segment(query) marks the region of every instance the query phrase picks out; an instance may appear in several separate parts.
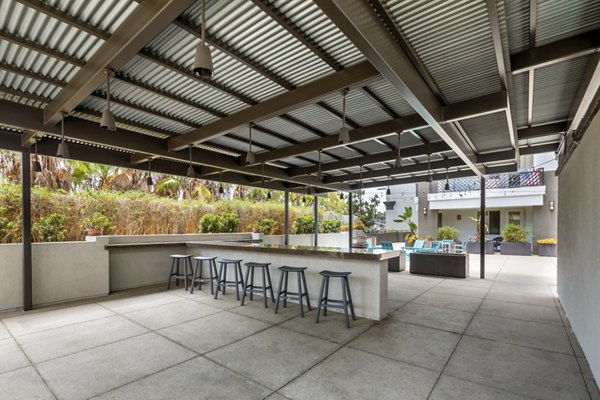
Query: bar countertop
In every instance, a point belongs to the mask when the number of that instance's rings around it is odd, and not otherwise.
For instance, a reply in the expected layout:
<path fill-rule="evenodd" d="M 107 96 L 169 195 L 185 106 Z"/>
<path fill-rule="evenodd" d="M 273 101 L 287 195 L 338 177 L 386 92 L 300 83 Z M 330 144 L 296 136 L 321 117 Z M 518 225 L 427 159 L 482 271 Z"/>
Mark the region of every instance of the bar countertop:
<path fill-rule="evenodd" d="M 346 248 L 305 246 L 297 245 L 283 245 L 258 243 L 250 241 L 188 241 L 184 242 L 165 242 L 118 244 L 111 244 L 104 246 L 108 250 L 143 247 L 155 247 L 184 245 L 188 247 L 209 248 L 222 247 L 238 250 L 246 250 L 258 252 L 311 256 L 328 257 L 343 259 L 352 259 L 359 260 L 380 261 L 389 259 L 400 256 L 400 251 L 396 250 L 390 250 L 354 248 L 350 249 Z"/>

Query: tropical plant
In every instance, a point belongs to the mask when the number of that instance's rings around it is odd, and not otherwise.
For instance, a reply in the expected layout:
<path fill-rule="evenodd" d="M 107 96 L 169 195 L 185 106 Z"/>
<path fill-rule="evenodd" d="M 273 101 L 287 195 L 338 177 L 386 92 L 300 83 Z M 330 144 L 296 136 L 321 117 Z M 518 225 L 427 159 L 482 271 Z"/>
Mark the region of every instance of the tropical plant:
<path fill-rule="evenodd" d="M 99 212 L 95 212 L 91 217 L 84 218 L 81 222 L 81 226 L 84 230 L 85 235 L 89 229 L 95 229 L 99 230 L 102 234 L 107 235 L 111 234 L 115 227 L 111 222 L 106 216 Z"/>
<path fill-rule="evenodd" d="M 270 235 L 272 232 L 276 224 L 275 220 L 270 218 L 266 218 L 261 220 L 258 224 L 258 230 L 264 234 L 265 235 Z"/>
<path fill-rule="evenodd" d="M 480 241 L 481 239 L 481 224 L 480 226 L 481 220 L 481 216 L 480 216 L 477 218 L 476 218 L 469 216 L 469 217 L 472 221 L 476 222 L 477 226 L 476 231 L 476 237 L 475 235 L 476 241 Z M 489 232 L 489 229 L 487 224 L 484 225 L 485 233 L 486 234 L 490 233 Z"/>
<path fill-rule="evenodd" d="M 527 243 L 527 236 L 528 230 L 521 227 L 521 226 L 514 224 L 508 224 L 504 229 L 503 233 L 504 241 L 510 243 Z"/>
<path fill-rule="evenodd" d="M 454 241 L 458 240 L 460 235 L 460 231 L 456 228 L 451 226 L 443 226 L 437 229 L 437 239 L 440 240 L 454 240 Z"/>
<path fill-rule="evenodd" d="M 309 234 L 314 232 L 314 217 L 310 216 L 298 216 L 294 221 L 291 229 L 293 234 Z"/>
<path fill-rule="evenodd" d="M 238 227 L 240 223 L 240 220 L 237 214 L 232 212 L 225 212 L 220 216 L 221 224 L 220 223 L 221 228 L 220 232 L 229 233 L 236 232 Z"/>
<path fill-rule="evenodd" d="M 222 226 L 221 217 L 217 215 L 208 213 L 202 216 L 199 222 L 199 229 L 201 233 L 216 233 L 221 232 Z"/>
<path fill-rule="evenodd" d="M 417 235 L 409 233 L 408 232 L 405 236 L 405 242 L 407 246 L 413 246 L 416 240 L 418 240 L 418 239 Z"/>
<path fill-rule="evenodd" d="M 410 235 L 412 236 L 417 235 L 417 229 L 418 229 L 417 225 L 412 219 L 413 215 L 413 211 L 412 207 L 409 206 L 404 208 L 404 213 L 400 214 L 397 219 L 394 220 L 394 222 L 401 223 L 406 223 L 410 231 Z"/>
<path fill-rule="evenodd" d="M 63 214 L 57 213 L 53 213 L 46 217 L 41 217 L 33 224 L 32 229 L 40 238 L 44 242 L 55 242 L 66 241 L 68 233 L 65 227 L 65 222 L 68 218 Z"/>
<path fill-rule="evenodd" d="M 320 232 L 325 233 L 339 233 L 341 228 L 341 221 L 340 221 L 336 219 L 329 219 L 322 221 L 320 228 Z"/>
<path fill-rule="evenodd" d="M 542 239 L 536 240 L 537 244 L 548 245 L 555 245 L 557 244 L 557 240 L 554 238 L 546 238 Z"/>

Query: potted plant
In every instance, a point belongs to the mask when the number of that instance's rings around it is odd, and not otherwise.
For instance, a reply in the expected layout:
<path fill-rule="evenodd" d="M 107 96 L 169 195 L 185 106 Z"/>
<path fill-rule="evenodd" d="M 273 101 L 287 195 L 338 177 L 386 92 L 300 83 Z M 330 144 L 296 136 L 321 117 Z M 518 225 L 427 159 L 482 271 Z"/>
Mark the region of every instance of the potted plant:
<path fill-rule="evenodd" d="M 557 257 L 557 240 L 554 238 L 545 238 L 543 239 L 537 240 L 538 248 L 538 255 L 540 256 L 553 257 Z"/>
<path fill-rule="evenodd" d="M 480 218 L 469 217 L 472 221 L 476 222 L 477 226 L 476 235 L 469 235 L 468 238 L 465 251 L 469 254 L 480 254 L 480 233 L 481 231 Z M 494 247 L 493 242 L 489 241 L 485 241 L 485 254 L 494 254 Z M 486 224 L 484 227 L 486 233 L 488 233 L 488 227 Z"/>
<path fill-rule="evenodd" d="M 524 255 L 528 256 L 531 255 L 531 243 L 527 241 L 527 236 L 528 230 L 521 227 L 521 226 L 514 224 L 508 224 L 505 228 L 503 232 L 504 241 L 502 242 L 501 249 L 501 255 Z"/>
<path fill-rule="evenodd" d="M 105 234 L 109 234 L 114 228 L 109 219 L 100 212 L 96 212 L 90 217 L 84 218 L 81 223 L 81 225 L 84 230 L 84 234 L 87 236 L 99 236 Z"/>

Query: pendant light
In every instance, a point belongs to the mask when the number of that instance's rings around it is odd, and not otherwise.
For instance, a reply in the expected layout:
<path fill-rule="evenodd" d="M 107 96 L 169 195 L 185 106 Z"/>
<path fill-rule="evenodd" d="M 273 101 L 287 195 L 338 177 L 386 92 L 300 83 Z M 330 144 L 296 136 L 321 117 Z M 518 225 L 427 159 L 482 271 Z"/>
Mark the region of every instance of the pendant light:
<path fill-rule="evenodd" d="M 213 64 L 210 49 L 206 43 L 205 38 L 206 7 L 205 0 L 201 0 L 201 43 L 196 48 L 193 68 L 193 72 L 201 78 L 204 79 L 211 79 L 213 72 Z"/>
<path fill-rule="evenodd" d="M 323 180 L 322 165 L 321 160 L 321 156 L 322 150 L 318 150 L 318 166 L 317 179 L 321 181 Z"/>
<path fill-rule="evenodd" d="M 345 124 L 346 120 L 346 94 L 348 93 L 348 89 L 346 88 L 342 90 L 343 101 L 342 108 L 342 127 L 339 132 L 338 140 L 338 144 L 348 144 L 350 141 L 349 133 L 348 129 Z"/>
<path fill-rule="evenodd" d="M 398 168 L 402 167 L 402 163 L 401 148 L 401 138 L 402 132 L 398 132 L 397 143 L 397 154 L 395 162 L 395 167 Z"/>
<path fill-rule="evenodd" d="M 114 116 L 110 108 L 110 80 L 114 73 L 109 69 L 105 69 L 105 73 L 107 77 L 107 92 L 106 96 L 107 104 L 107 108 L 103 111 L 101 119 L 100 127 L 106 129 L 110 131 L 116 131 L 116 126 Z"/>
<path fill-rule="evenodd" d="M 38 157 L 37 146 L 38 142 L 37 138 L 36 138 L 34 146 L 35 150 L 35 158 L 32 165 L 33 172 L 37 173 L 42 172 L 42 167 Z"/>
<path fill-rule="evenodd" d="M 450 169 L 446 168 L 447 172 L 446 181 L 444 189 L 445 191 L 449 191 L 450 190 L 449 179 L 449 170 Z"/>
<path fill-rule="evenodd" d="M 65 158 L 69 158 L 70 156 L 70 152 L 67 143 L 65 142 L 64 129 L 64 122 L 65 114 L 63 111 L 61 114 L 61 141 L 58 146 L 57 153 L 57 157 Z"/>
<path fill-rule="evenodd" d="M 222 175 L 223 171 L 220 171 L 219 174 L 219 182 L 218 193 L 221 195 L 225 194 L 224 193 L 224 189 L 222 183 Z"/>
<path fill-rule="evenodd" d="M 343 181 L 341 181 L 340 184 L 340 192 L 339 196 L 340 200 L 343 200 L 344 199 L 344 195 L 342 191 Z"/>
<path fill-rule="evenodd" d="M 433 181 L 433 177 L 431 173 L 430 162 L 430 154 L 428 154 L 428 174 L 426 180 L 429 184 L 430 183 Z"/>
<path fill-rule="evenodd" d="M 265 179 L 264 170 L 265 164 L 263 161 L 261 164 L 262 169 L 261 174 L 262 172 L 262 189 L 265 190 Z M 267 200 L 271 200 L 271 193 L 272 192 L 268 191 L 267 196 Z"/>
<path fill-rule="evenodd" d="M 359 186 L 360 190 L 359 192 L 360 196 L 362 196 L 364 191 L 363 188 L 364 188 L 363 179 L 363 165 L 360 165 L 360 179 Z"/>
<path fill-rule="evenodd" d="M 192 145 L 190 145 L 189 148 L 189 166 L 187 170 L 187 177 L 194 178 L 195 176 L 195 172 L 194 168 L 192 164 Z"/>
<path fill-rule="evenodd" d="M 252 151 L 252 123 L 248 123 L 249 129 L 249 148 L 246 157 L 246 164 L 251 164 L 255 163 L 255 157 L 253 152 Z"/>
<path fill-rule="evenodd" d="M 147 186 L 150 187 L 154 185 L 154 183 L 151 174 L 151 159 L 149 159 L 148 164 L 148 173 L 146 181 Z"/>
<path fill-rule="evenodd" d="M 391 191 L 389 181 L 390 183 L 390 176 L 387 177 L 388 183 L 386 193 L 387 196 L 391 195 Z"/>

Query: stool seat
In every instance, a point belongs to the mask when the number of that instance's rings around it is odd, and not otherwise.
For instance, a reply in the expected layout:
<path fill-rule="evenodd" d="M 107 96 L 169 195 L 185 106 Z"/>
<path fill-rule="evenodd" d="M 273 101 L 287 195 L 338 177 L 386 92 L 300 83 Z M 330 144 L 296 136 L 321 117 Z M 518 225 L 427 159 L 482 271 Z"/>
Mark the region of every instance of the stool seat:
<path fill-rule="evenodd" d="M 172 258 L 177 258 L 182 259 L 192 257 L 191 255 L 179 254 L 174 254 L 169 256 Z"/>
<path fill-rule="evenodd" d="M 318 273 L 322 276 L 333 277 L 346 277 L 350 275 L 352 273 L 350 272 L 340 272 L 334 271 L 324 270 Z"/>
<path fill-rule="evenodd" d="M 226 259 L 222 258 L 224 259 L 219 259 L 218 262 L 223 263 L 240 263 L 244 260 L 238 259 Z"/>
<path fill-rule="evenodd" d="M 248 262 L 244 264 L 247 268 L 243 286 L 243 293 L 241 301 L 241 306 L 244 306 L 246 296 L 249 291 L 249 296 L 250 300 L 253 300 L 253 293 L 262 293 L 264 305 L 265 308 L 268 308 L 267 299 L 267 289 L 270 293 L 271 302 L 275 302 L 269 269 L 270 263 Z M 262 285 L 258 286 L 254 284 L 254 270 L 260 267 L 262 274 Z"/>
<path fill-rule="evenodd" d="M 266 267 L 271 265 L 271 263 L 262 263 L 252 262 L 248 262 L 244 264 L 248 267 Z"/>
<path fill-rule="evenodd" d="M 192 258 L 196 260 L 200 260 L 209 261 L 215 260 L 217 259 L 216 255 L 215 257 L 205 256 L 196 256 Z"/>
<path fill-rule="evenodd" d="M 179 281 L 183 279 L 184 283 L 186 292 L 188 289 L 188 284 L 189 276 L 192 275 L 192 264 L 191 255 L 178 254 L 174 254 L 169 256 L 172 261 L 168 281 L 167 286 L 167 290 L 169 290 L 171 281 L 174 277 L 177 286 L 179 286 Z M 183 260 L 184 268 L 183 275 L 180 271 L 180 260 Z"/>
<path fill-rule="evenodd" d="M 281 266 L 283 267 L 279 267 L 280 272 L 281 271 L 290 272 L 301 272 L 306 270 L 308 268 L 306 267 L 299 267 L 285 266 Z"/>

